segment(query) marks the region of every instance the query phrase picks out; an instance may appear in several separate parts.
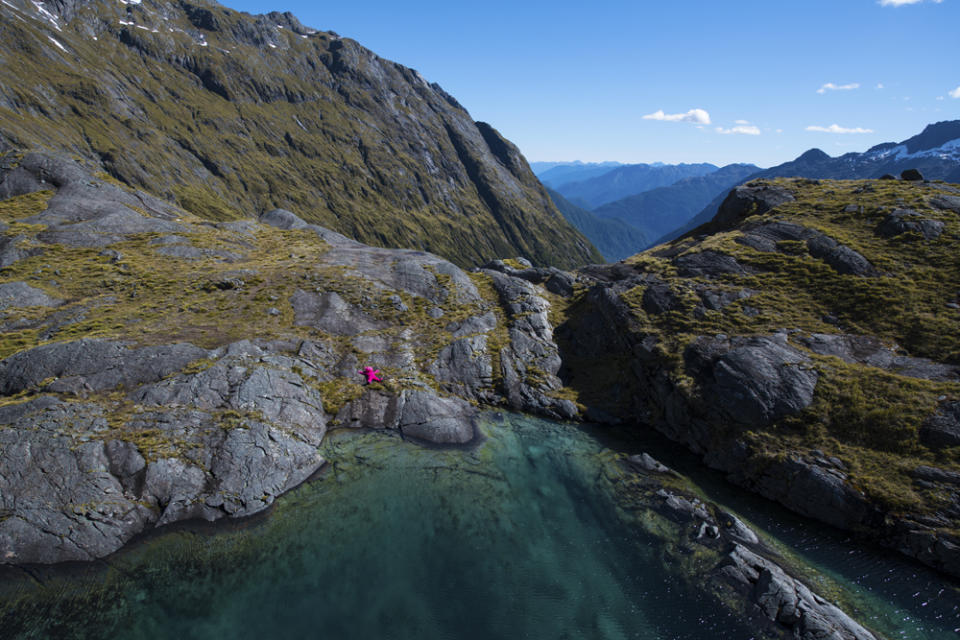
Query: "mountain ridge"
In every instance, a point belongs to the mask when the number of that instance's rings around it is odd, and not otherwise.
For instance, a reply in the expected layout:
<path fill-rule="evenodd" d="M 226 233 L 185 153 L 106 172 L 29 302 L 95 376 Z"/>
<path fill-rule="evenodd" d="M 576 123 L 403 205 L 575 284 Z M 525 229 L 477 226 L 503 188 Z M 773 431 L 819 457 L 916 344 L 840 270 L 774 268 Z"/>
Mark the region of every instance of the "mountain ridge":
<path fill-rule="evenodd" d="M 211 220 L 250 217 L 279 206 L 294 210 L 305 218 L 369 243 L 431 250 L 469 267 L 503 255 L 523 255 L 538 263 L 568 266 L 601 260 L 599 254 L 558 212 L 516 148 L 490 126 L 475 123 L 455 99 L 414 70 L 379 57 L 352 40 L 302 26 L 290 13 L 250 16 L 210 2 L 126 4 L 71 0 L 43 6 L 21 0 L 0 4 L 0 55 L 16 56 L 19 64 L 0 68 L 0 147 L 8 152 L 44 149 L 88 158 L 124 184 L 149 190 Z"/>
<path fill-rule="evenodd" d="M 622 165 L 595 177 L 578 182 L 564 184 L 555 189 L 564 196 L 575 203 L 579 198 L 588 203 L 591 208 L 651 189 L 672 184 L 683 178 L 699 176 L 715 171 L 720 167 L 709 163 L 667 165 L 659 164 L 642 164 Z"/>
<path fill-rule="evenodd" d="M 834 158 L 817 148 L 810 149 L 791 161 L 760 171 L 745 178 L 743 184 L 758 179 L 767 179 L 779 177 L 799 177 L 813 179 L 853 179 L 878 178 L 885 174 L 898 175 L 906 169 L 918 169 L 926 179 L 960 183 L 960 120 L 937 122 L 926 126 L 922 132 L 899 143 L 889 142 L 873 146 L 864 153 L 852 152 Z M 710 222 L 717 213 L 727 193 L 719 195 L 685 225 L 658 238 L 654 244 L 668 242 Z"/>
<path fill-rule="evenodd" d="M 718 194 L 727 191 L 760 168 L 750 164 L 730 164 L 704 175 L 681 179 L 673 184 L 653 189 L 602 205 L 593 210 L 594 214 L 602 218 L 618 219 L 641 231 L 648 240 L 648 244 L 638 248 L 645 249 L 651 246 L 649 242 L 686 223 Z"/>

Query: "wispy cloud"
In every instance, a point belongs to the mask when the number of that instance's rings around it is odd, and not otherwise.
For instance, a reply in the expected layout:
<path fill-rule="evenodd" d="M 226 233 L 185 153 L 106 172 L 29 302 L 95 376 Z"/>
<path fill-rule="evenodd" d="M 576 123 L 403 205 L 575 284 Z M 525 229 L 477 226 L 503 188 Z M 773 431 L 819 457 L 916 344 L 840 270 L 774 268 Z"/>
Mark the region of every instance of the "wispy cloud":
<path fill-rule="evenodd" d="M 748 125 L 750 124 L 749 121 L 743 120 L 737 120 L 736 119 L 735 124 L 742 125 Z"/>
<path fill-rule="evenodd" d="M 880 89 L 884 89 L 884 84 L 882 83 L 878 83 L 875 88 L 879 90 Z"/>
<path fill-rule="evenodd" d="M 698 109 L 692 109 L 685 113 L 673 114 L 666 114 L 663 110 L 659 110 L 653 113 L 642 116 L 643 119 L 676 122 L 687 122 L 704 125 L 711 124 L 710 116 L 706 110 L 697 108 Z"/>
<path fill-rule="evenodd" d="M 720 127 L 716 127 L 717 133 L 726 134 L 762 135 L 759 128 L 753 125 L 745 124 L 738 124 L 738 125 L 728 129 Z"/>
<path fill-rule="evenodd" d="M 873 129 L 867 129 L 859 127 L 851 128 L 840 127 L 838 124 L 833 124 L 828 127 L 825 127 L 813 125 L 806 127 L 806 131 L 843 134 L 860 134 L 873 133 Z"/>
<path fill-rule="evenodd" d="M 833 91 L 854 90 L 860 87 L 860 83 L 851 83 L 842 85 L 838 85 L 833 83 L 826 83 L 820 87 L 817 91 L 818 94 L 824 94 L 828 91 Z"/>
<path fill-rule="evenodd" d="M 960 99 L 960 86 L 957 87 L 957 88 L 949 92 L 948 93 L 949 96 L 956 99 Z"/>
<path fill-rule="evenodd" d="M 892 6 L 897 7 L 907 5 L 916 4 L 926 1 L 924 0 L 880 0 L 879 4 L 882 6 Z M 930 0 L 934 3 L 940 4 L 942 0 Z"/>

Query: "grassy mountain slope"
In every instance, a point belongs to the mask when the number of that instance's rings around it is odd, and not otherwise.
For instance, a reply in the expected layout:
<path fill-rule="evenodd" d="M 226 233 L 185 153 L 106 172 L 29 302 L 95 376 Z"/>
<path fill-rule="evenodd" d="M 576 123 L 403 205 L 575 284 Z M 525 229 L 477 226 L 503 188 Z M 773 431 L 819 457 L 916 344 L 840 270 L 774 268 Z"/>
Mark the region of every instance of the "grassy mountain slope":
<path fill-rule="evenodd" d="M 608 261 L 617 261 L 632 255 L 649 245 L 648 237 L 643 232 L 620 220 L 601 218 L 591 212 L 572 203 L 557 192 L 548 187 L 547 191 L 555 204 L 568 221 L 588 238 L 600 251 Z"/>
<path fill-rule="evenodd" d="M 536 262 L 565 266 L 599 261 L 599 254 L 559 214 L 518 150 L 488 125 L 474 122 L 454 99 L 413 70 L 381 58 L 351 40 L 304 27 L 290 14 L 251 16 L 210 3 L 162 2 L 136 4 L 89 0 L 49 3 L 47 8 L 18 0 L 0 5 L 0 127 L 0 150 L 43 148 L 94 160 L 120 182 L 156 193 L 207 219 L 220 220 L 252 216 L 275 207 L 289 208 L 305 218 L 371 244 L 430 250 L 466 266 L 504 255 L 524 255 Z"/>

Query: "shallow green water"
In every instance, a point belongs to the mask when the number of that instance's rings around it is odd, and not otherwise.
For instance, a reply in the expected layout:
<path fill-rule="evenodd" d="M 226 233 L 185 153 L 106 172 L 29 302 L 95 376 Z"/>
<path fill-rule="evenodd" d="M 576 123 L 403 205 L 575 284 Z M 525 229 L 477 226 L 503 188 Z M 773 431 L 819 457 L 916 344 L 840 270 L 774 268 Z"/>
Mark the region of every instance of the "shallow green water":
<path fill-rule="evenodd" d="M 43 585 L 8 580 L 0 599 L 0 637 L 157 638 L 546 638 L 751 638 L 751 630 L 682 585 L 660 561 L 659 542 L 624 524 L 602 486 L 613 454 L 581 428 L 508 414 L 502 421 L 491 416 L 483 428 L 490 438 L 474 452 L 433 450 L 405 443 L 393 434 L 331 434 L 324 444 L 324 456 L 333 462 L 324 474 L 282 499 L 270 515 L 234 527 L 184 528 L 153 538 L 103 563 L 69 572 L 39 572 Z M 888 627 L 904 611 L 883 596 L 861 605 L 863 616 Z M 910 638 L 950 638 L 949 620 L 943 623 Z M 825 544 L 842 550 L 842 543 L 830 539 Z"/>

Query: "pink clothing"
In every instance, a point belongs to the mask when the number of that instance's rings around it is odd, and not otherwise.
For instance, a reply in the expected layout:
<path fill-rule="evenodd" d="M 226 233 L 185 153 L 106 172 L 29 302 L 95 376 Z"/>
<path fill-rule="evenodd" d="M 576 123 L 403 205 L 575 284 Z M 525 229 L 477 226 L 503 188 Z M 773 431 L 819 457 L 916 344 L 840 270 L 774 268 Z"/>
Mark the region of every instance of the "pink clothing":
<path fill-rule="evenodd" d="M 357 372 L 366 376 L 366 384 L 370 384 L 372 382 L 382 382 L 382 379 L 377 375 L 381 372 L 378 370 L 374 370 L 372 367 L 368 366 L 362 370 Z"/>

